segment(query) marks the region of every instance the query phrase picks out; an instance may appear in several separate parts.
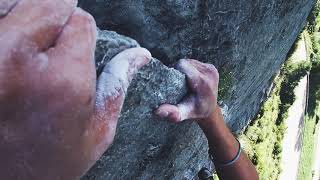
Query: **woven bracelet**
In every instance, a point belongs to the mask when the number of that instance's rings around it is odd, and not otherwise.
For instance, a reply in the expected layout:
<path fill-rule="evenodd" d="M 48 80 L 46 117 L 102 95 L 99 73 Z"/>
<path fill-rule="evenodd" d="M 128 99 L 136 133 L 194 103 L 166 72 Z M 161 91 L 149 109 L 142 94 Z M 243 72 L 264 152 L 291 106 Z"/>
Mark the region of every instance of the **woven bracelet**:
<path fill-rule="evenodd" d="M 242 150 L 241 144 L 238 139 L 236 139 L 239 145 L 239 149 L 236 156 L 231 160 L 227 162 L 221 163 L 219 162 L 215 162 L 214 158 L 211 152 L 210 151 L 209 149 L 209 156 L 212 161 L 216 167 L 224 167 L 232 165 L 240 158 Z"/>

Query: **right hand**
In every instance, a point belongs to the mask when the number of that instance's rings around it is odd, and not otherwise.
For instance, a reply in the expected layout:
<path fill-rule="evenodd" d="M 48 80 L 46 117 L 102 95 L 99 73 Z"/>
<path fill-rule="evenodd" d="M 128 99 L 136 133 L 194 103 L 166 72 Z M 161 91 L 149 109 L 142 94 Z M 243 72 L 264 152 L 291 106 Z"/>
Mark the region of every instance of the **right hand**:
<path fill-rule="evenodd" d="M 214 112 L 214 111 L 217 106 L 218 87 L 219 81 L 219 74 L 217 70 L 214 65 L 210 64 L 202 63 L 198 61 L 190 59 L 181 59 L 177 64 L 175 68 L 187 76 L 187 81 L 189 88 L 189 93 L 178 105 L 164 104 L 159 107 L 154 113 L 163 118 L 167 118 L 171 121 L 177 123 L 186 120 L 190 119 L 199 122 L 204 119 L 208 119 Z"/>
<path fill-rule="evenodd" d="M 96 43 L 96 24 L 91 15 L 76 7 L 77 0 L 0 0 L 0 160 L 0 178 L 5 179 L 79 179 L 92 166 L 111 144 L 115 134 L 117 122 L 128 87 L 134 75 L 139 69 L 150 61 L 152 55 L 146 49 L 138 48 L 128 49 L 118 54 L 107 64 L 99 78 L 97 80 L 94 62 L 94 55 Z"/>

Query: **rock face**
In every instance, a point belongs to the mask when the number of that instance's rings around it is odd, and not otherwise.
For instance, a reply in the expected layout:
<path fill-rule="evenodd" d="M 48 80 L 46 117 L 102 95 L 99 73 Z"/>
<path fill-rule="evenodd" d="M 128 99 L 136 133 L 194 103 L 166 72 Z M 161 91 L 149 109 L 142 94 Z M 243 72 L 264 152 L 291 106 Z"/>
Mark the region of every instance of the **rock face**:
<path fill-rule="evenodd" d="M 315 0 L 262 0 L 254 1 L 240 0 L 236 1 L 222 0 L 165 0 L 161 1 L 151 0 L 103 0 L 99 1 L 85 0 L 80 0 L 80 6 L 92 13 L 101 29 L 112 30 L 132 38 L 151 51 L 154 57 L 158 59 L 163 63 L 170 66 L 180 58 L 193 58 L 216 65 L 221 75 L 221 89 L 228 92 L 219 100 L 224 106 L 224 114 L 229 127 L 236 132 L 241 131 L 257 113 L 275 73 L 279 69 L 296 37 L 303 26 Z M 158 123 L 151 115 L 151 110 L 164 101 L 176 102 L 185 94 L 185 89 L 182 76 L 177 72 L 164 66 L 160 62 L 155 60 L 138 75 L 129 92 L 121 118 L 117 136 L 114 145 L 84 179 L 190 179 L 195 176 L 197 170 L 207 162 L 206 152 L 206 143 L 197 126 L 187 123 L 180 126 L 171 125 L 164 122 Z M 107 40 L 98 45 L 97 56 L 97 65 L 102 65 L 114 54 L 122 49 L 137 46 L 135 41 L 113 34 L 115 39 L 123 39 L 114 41 Z M 105 45 L 105 51 L 98 48 Z M 112 42 L 109 47 L 108 42 Z"/>
<path fill-rule="evenodd" d="M 140 70 L 130 86 L 128 92 L 120 118 L 115 141 L 111 147 L 88 173 L 82 180 L 103 179 L 172 179 L 191 178 L 204 166 L 210 166 L 207 153 L 207 143 L 203 134 L 198 126 L 190 122 L 186 122 L 179 125 L 171 124 L 163 120 L 157 119 L 151 112 L 159 105 L 166 102 L 171 103 L 176 103 L 183 98 L 187 91 L 185 80 L 185 76 L 179 72 L 162 64 L 159 60 L 154 59 L 147 66 Z M 136 41 L 109 31 L 98 31 L 98 35 L 96 54 L 96 63 L 98 72 L 113 57 L 118 53 L 125 49 L 139 46 Z M 188 159 L 188 163 L 181 163 Z"/>

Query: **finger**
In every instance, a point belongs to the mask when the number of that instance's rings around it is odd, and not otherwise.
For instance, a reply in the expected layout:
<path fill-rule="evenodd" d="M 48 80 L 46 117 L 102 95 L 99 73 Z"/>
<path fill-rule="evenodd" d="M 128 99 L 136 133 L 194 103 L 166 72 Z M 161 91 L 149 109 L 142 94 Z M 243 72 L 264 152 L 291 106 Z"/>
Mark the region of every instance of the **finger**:
<path fill-rule="evenodd" d="M 181 72 L 185 74 L 186 74 L 187 78 L 188 85 L 191 91 L 197 94 L 202 94 L 205 89 L 209 86 L 217 86 L 219 81 L 219 74 L 217 70 L 214 65 L 200 62 L 200 61 L 189 59 L 181 59 L 177 64 L 175 68 Z"/>
<path fill-rule="evenodd" d="M 135 73 L 143 66 L 150 62 L 152 57 L 149 51 L 143 48 L 132 48 L 121 52 L 112 59 L 105 67 L 103 71 L 98 80 L 97 91 L 97 106 L 105 106 L 107 100 L 114 99 L 119 96 L 124 96 Z"/>
<path fill-rule="evenodd" d="M 213 64 L 203 63 L 199 61 L 190 59 L 189 61 L 202 75 L 201 74 L 200 84 L 196 91 L 198 95 L 207 96 L 211 96 L 209 95 L 213 92 L 216 92 L 216 88 L 218 88 L 219 82 L 219 75 L 218 71 Z"/>
<path fill-rule="evenodd" d="M 94 105 L 95 99 L 96 75 L 94 59 L 94 55 L 96 40 L 96 26 L 92 17 L 79 8 L 74 13 L 63 30 L 54 47 L 45 52 L 49 59 L 47 71 L 48 77 L 52 79 L 52 83 L 56 82 L 71 87 L 76 88 L 74 93 L 79 93 L 83 102 L 87 101 Z M 91 96 L 89 102 L 86 97 L 80 94 L 85 94 L 89 92 Z"/>
<path fill-rule="evenodd" d="M 191 63 L 195 68 L 196 66 L 196 69 L 204 75 L 211 79 L 219 79 L 219 75 L 218 71 L 214 65 L 207 63 L 203 63 L 199 61 L 191 59 L 189 59 L 189 63 Z"/>
<path fill-rule="evenodd" d="M 80 63 L 78 64 L 89 62 L 90 64 L 93 63 L 95 47 L 96 43 L 96 24 L 92 16 L 81 9 L 77 8 L 70 18 L 68 22 L 62 31 L 61 34 L 57 40 L 55 46 L 49 49 L 47 52 L 49 56 L 54 58 L 57 64 L 60 64 L 56 61 L 61 61 L 61 63 L 66 65 L 70 63 L 71 64 Z"/>
<path fill-rule="evenodd" d="M 180 113 L 180 112 L 177 106 L 169 104 L 164 104 L 160 106 L 159 107 L 159 108 L 155 110 L 155 114 L 160 117 L 163 118 L 167 119 L 172 122 L 177 123 L 182 121 L 182 119 Z"/>
<path fill-rule="evenodd" d="M 128 80 L 130 81 L 133 77 L 134 74 L 142 67 L 148 63 L 149 63 L 152 57 L 150 52 L 147 49 L 143 48 L 132 48 L 123 51 L 114 57 L 106 66 L 103 71 L 104 73 L 111 74 L 115 75 L 124 80 Z"/>
<path fill-rule="evenodd" d="M 199 77 L 199 72 L 197 68 L 193 65 L 189 59 L 183 59 L 179 60 L 177 64 L 176 63 L 175 68 L 184 74 L 191 79 L 197 79 L 198 75 Z"/>
<path fill-rule="evenodd" d="M 199 77 L 199 73 L 210 78 L 212 78 L 216 79 L 219 75 L 219 74 L 215 66 L 211 64 L 207 63 L 203 63 L 199 61 L 191 59 L 184 59 L 180 60 L 177 66 L 177 69 L 184 73 L 188 75 L 188 73 L 191 74 L 189 73 L 198 72 L 194 75 Z M 193 70 L 193 69 L 197 69 L 195 70 L 197 71 Z M 194 68 L 192 69 L 190 68 Z"/>
<path fill-rule="evenodd" d="M 16 5 L 20 0 L 2 0 L 0 3 L 0 19 L 6 16 Z"/>
<path fill-rule="evenodd" d="M 196 92 L 198 88 L 198 86 L 201 80 L 201 74 L 197 67 L 192 64 L 189 59 L 182 59 L 176 64 L 175 69 L 179 70 L 181 73 L 185 74 L 187 78 L 187 82 L 189 87 L 191 91 Z"/>
<path fill-rule="evenodd" d="M 166 118 L 172 122 L 177 123 L 186 120 L 198 118 L 196 116 L 196 107 L 195 102 L 196 100 L 194 96 L 188 96 L 190 97 L 186 97 L 182 102 L 175 106 L 176 105 L 165 104 L 161 105 L 155 112 L 155 114 L 162 118 Z"/>
<path fill-rule="evenodd" d="M 22 0 L 9 14 L 0 21 L 0 31 L 2 34 L 7 33 L 16 33 L 16 37 L 22 38 L 23 40 L 27 40 L 33 43 L 36 49 L 43 50 L 48 48 L 53 45 L 56 39 L 64 26 L 73 12 L 76 6 L 77 2 L 76 0 L 62 0 L 58 1 L 48 0 Z"/>

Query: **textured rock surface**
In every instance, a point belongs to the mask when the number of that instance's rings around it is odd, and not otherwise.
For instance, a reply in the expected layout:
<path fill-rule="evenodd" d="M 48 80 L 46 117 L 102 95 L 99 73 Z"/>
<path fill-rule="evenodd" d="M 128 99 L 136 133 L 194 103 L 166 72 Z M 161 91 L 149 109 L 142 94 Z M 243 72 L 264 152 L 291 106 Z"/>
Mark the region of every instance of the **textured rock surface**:
<path fill-rule="evenodd" d="M 103 0 L 99 1 L 85 0 L 80 0 L 80 6 L 92 13 L 96 20 L 99 27 L 103 29 L 113 30 L 137 40 L 143 46 L 150 50 L 154 56 L 167 64 L 171 64 L 180 58 L 189 57 L 213 63 L 221 70 L 232 72 L 233 85 L 230 91 L 230 99 L 224 101 L 229 108 L 227 120 L 234 130 L 242 129 L 256 113 L 263 98 L 272 76 L 279 68 L 296 37 L 305 22 L 306 18 L 315 0 L 262 0 L 254 1 L 240 0 L 236 1 L 226 0 L 138 0 Z"/>
<path fill-rule="evenodd" d="M 315 0 L 260 0 L 254 1 L 240 0 L 236 1 L 224 0 L 165 0 L 161 1 L 151 0 L 119 0 L 115 1 L 109 0 L 94 1 L 90 0 L 80 0 L 80 6 L 92 13 L 97 21 L 98 26 L 103 29 L 113 30 L 137 40 L 142 46 L 148 48 L 156 58 L 169 65 L 175 62 L 180 58 L 189 57 L 215 64 L 222 73 L 222 79 L 232 83 L 228 98 L 223 99 L 226 120 L 233 131 L 239 131 L 245 127 L 257 112 L 275 73 L 279 69 L 296 37 L 304 24 L 308 14 Z M 206 146 L 203 139 L 190 139 L 192 133 L 199 133 L 195 126 L 188 124 L 186 130 L 164 124 L 161 126 L 174 128 L 159 132 L 144 125 L 144 121 L 140 121 L 142 129 L 128 125 L 126 130 L 119 128 L 117 140 L 112 148 L 114 152 L 124 156 L 136 152 L 120 152 L 122 147 L 116 143 L 128 142 L 124 140 L 133 133 L 137 133 L 134 144 L 142 138 L 159 136 L 169 133 L 174 139 L 162 139 L 160 144 L 151 144 L 155 147 L 161 146 L 169 154 L 162 155 L 162 150 L 156 151 L 154 155 L 148 158 L 148 139 L 142 144 L 131 147 L 140 149 L 140 145 L 146 148 L 134 161 L 126 159 L 113 159 L 113 166 L 104 166 L 105 162 L 112 162 L 106 157 L 101 163 L 101 169 L 98 164 L 95 169 L 91 171 L 90 175 L 96 175 L 97 179 L 107 179 L 119 177 L 123 177 L 120 172 L 128 173 L 127 180 L 134 177 L 147 178 L 153 175 L 152 179 L 176 179 L 191 178 L 197 168 L 204 163 L 203 156 L 198 156 L 198 150 L 204 151 Z M 169 93 L 177 93 L 178 89 L 168 92 L 168 86 L 157 86 L 151 85 L 150 88 L 144 88 L 150 84 L 161 85 L 160 83 L 146 78 L 141 88 L 132 88 L 133 93 L 129 94 L 128 99 L 139 97 L 141 93 L 148 97 L 158 92 Z M 160 74 L 159 68 L 165 67 L 159 64 L 159 67 L 149 69 L 155 79 L 160 76 L 162 82 L 172 81 L 166 75 L 171 73 Z M 131 106 L 127 112 L 133 113 L 139 109 Z M 178 136 L 188 137 L 189 139 L 176 140 Z M 150 110 L 150 106 L 146 104 L 140 108 Z M 191 154 L 181 153 L 176 153 L 188 149 Z M 129 115 L 126 121 L 132 121 L 134 116 Z M 130 166 L 126 166 L 125 161 L 130 161 Z M 154 101 L 159 100 L 155 95 Z M 174 146 L 176 143 L 183 146 Z M 112 171 L 106 169 L 113 167 Z M 166 100 L 178 100 L 170 98 Z M 148 115 L 151 121 L 155 121 Z M 225 77 L 224 74 L 232 75 Z M 144 120 L 148 119 L 140 116 Z"/>
<path fill-rule="evenodd" d="M 102 31 L 98 28 L 98 34 L 96 50 L 95 56 L 96 62 L 96 68 L 99 75 L 102 72 L 103 68 L 106 64 L 109 61 L 116 55 L 122 51 L 129 48 L 140 47 L 140 45 L 134 40 L 130 38 L 120 35 L 115 32 L 111 31 Z"/>
<path fill-rule="evenodd" d="M 190 122 L 186 122 L 178 126 L 158 119 L 152 115 L 152 111 L 159 105 L 166 102 L 173 103 L 177 103 L 186 93 L 187 89 L 185 85 L 185 76 L 173 69 L 164 66 L 160 61 L 153 59 L 152 62 L 142 69 L 137 75 L 130 86 L 123 110 L 122 111 L 115 141 L 111 147 L 83 179 L 160 179 L 167 178 L 171 179 L 192 178 L 201 167 L 210 165 L 207 153 L 207 143 L 203 135 L 197 125 Z M 99 31 L 96 54 L 97 69 L 99 69 L 121 50 L 133 47 L 140 46 L 133 40 L 109 31 Z"/>

